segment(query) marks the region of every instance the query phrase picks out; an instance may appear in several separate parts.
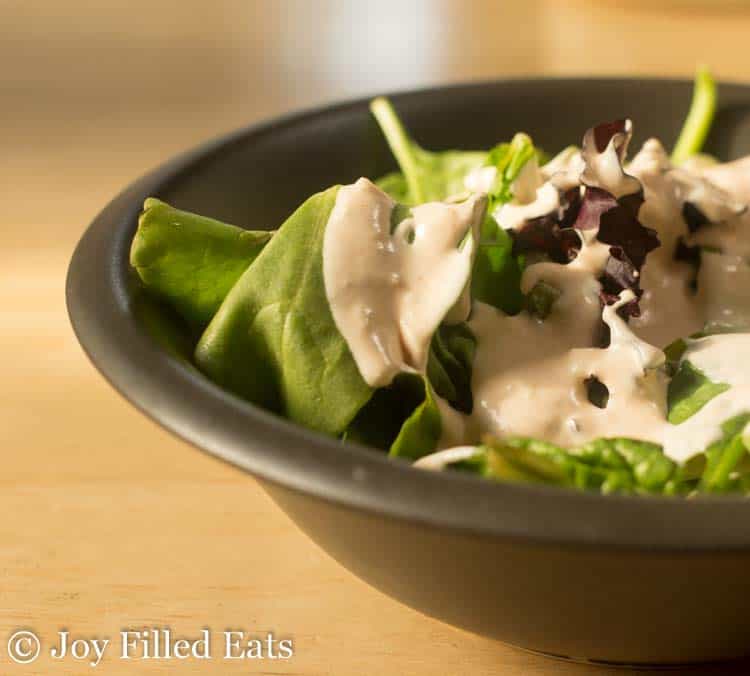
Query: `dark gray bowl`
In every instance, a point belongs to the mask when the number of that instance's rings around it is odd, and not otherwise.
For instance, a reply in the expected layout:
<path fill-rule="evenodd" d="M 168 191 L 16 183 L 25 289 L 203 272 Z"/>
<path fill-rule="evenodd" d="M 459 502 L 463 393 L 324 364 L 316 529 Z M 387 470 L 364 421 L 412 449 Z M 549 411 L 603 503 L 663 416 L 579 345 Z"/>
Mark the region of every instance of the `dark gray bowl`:
<path fill-rule="evenodd" d="M 750 594 L 750 503 L 742 499 L 677 499 L 610 497 L 529 486 L 493 484 L 462 475 L 425 473 L 367 448 L 341 443 L 297 427 L 216 387 L 186 361 L 169 316 L 143 294 L 127 263 L 129 246 L 144 197 L 154 194 L 180 207 L 257 229 L 277 226 L 308 195 L 332 184 L 350 182 L 362 175 L 376 177 L 395 167 L 363 100 L 299 114 L 235 132 L 170 161 L 128 187 L 105 208 L 82 237 L 71 262 L 67 283 L 67 306 L 79 341 L 102 374 L 134 405 L 185 440 L 252 473 L 303 530 L 348 569 L 399 601 L 454 625 L 522 647 L 571 658 L 630 663 L 682 663 L 734 658 L 750 654 L 750 628 L 745 603 Z M 419 141 L 429 148 L 485 148 L 521 129 L 528 132 L 551 152 L 580 139 L 588 125 L 629 115 L 635 121 L 637 147 L 649 133 L 672 144 L 689 103 L 691 83 L 659 80 L 521 80 L 464 85 L 400 94 L 392 98 Z M 722 86 L 721 109 L 708 149 L 728 159 L 750 151 L 750 86 Z"/>

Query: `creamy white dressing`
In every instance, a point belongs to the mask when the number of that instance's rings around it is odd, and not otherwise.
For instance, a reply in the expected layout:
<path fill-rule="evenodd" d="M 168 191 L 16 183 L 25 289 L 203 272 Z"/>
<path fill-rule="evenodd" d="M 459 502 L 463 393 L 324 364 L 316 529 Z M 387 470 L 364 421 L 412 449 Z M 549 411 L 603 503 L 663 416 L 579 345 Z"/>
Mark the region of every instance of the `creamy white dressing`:
<path fill-rule="evenodd" d="M 655 139 L 649 139 L 627 168 L 630 174 L 638 179 L 643 187 L 645 200 L 639 211 L 639 221 L 657 232 L 661 245 L 649 254 L 641 272 L 641 286 L 644 292 L 640 302 L 641 316 L 631 320 L 631 327 L 638 335 L 654 345 L 665 346 L 678 338 L 700 331 L 707 318 L 689 283 L 694 273 L 692 267 L 684 262 L 674 260 L 674 252 L 679 238 L 687 236 L 687 227 L 682 216 L 682 206 L 677 188 L 670 173 L 671 163 L 661 143 Z"/>
<path fill-rule="evenodd" d="M 592 135 L 586 135 L 582 152 L 570 148 L 542 168 L 531 160 L 513 185 L 514 199 L 494 214 L 502 228 L 518 230 L 530 219 L 559 211 L 561 192 L 581 184 L 602 188 L 619 197 L 643 190 L 645 200 L 638 214 L 640 222 L 656 231 L 662 245 L 649 254 L 641 271 L 641 315 L 625 323 L 616 310 L 633 298 L 631 291 L 623 291 L 617 304 L 601 308 L 599 281 L 611 248 L 597 240 L 595 231 L 578 232 L 582 246 L 576 258 L 566 265 L 545 261 L 528 263 L 520 283 L 525 294 L 543 281 L 561 292 L 544 321 L 524 312 L 512 317 L 479 302 L 471 304 L 468 292 L 479 221 L 497 172 L 492 166 L 475 169 L 465 177 L 465 186 L 474 195 L 464 202 L 422 204 L 390 233 L 392 200 L 365 179 L 341 189 L 325 233 L 324 278 L 333 316 L 365 380 L 374 387 L 385 385 L 400 371 L 424 371 L 431 337 L 441 321 L 468 321 L 478 341 L 472 372 L 473 413 L 464 415 L 436 396 L 443 424 L 439 450 L 419 464 L 435 469 L 467 457 L 484 434 L 529 436 L 572 447 L 599 437 L 627 436 L 663 444 L 667 455 L 682 463 L 721 435 L 721 424 L 750 405 L 750 334 L 723 335 L 690 343 L 686 357 L 714 380 L 733 384 L 682 425 L 668 424 L 663 346 L 712 324 L 750 326 L 750 215 L 744 205 L 750 198 L 750 158 L 725 165 L 690 164 L 674 169 L 661 143 L 651 138 L 625 169 L 622 164 L 630 132 L 614 135 L 602 154 L 594 151 Z M 719 250 L 703 250 L 695 293 L 693 266 L 673 259 L 678 241 Z M 714 222 L 691 235 L 682 216 L 687 199 Z M 590 402 L 585 381 L 593 377 L 605 385 L 610 396 L 603 409 Z M 606 348 L 593 347 L 603 322 L 609 327 L 610 345 Z"/>
<path fill-rule="evenodd" d="M 703 450 L 722 436 L 721 425 L 733 416 L 750 411 L 750 333 L 716 335 L 690 341 L 683 357 L 713 382 L 729 384 L 730 388 L 712 399 L 695 414 L 680 424 L 666 427 L 663 441 L 665 454 L 677 461 L 684 462 Z"/>
<path fill-rule="evenodd" d="M 580 150 L 574 146 L 569 146 L 559 153 L 539 169 L 544 180 L 549 180 L 555 175 L 562 175 L 568 177 L 573 181 L 577 182 L 579 177 L 585 166 Z"/>
<path fill-rule="evenodd" d="M 714 184 L 728 193 L 737 201 L 743 204 L 750 204 L 750 156 L 748 156 L 731 162 L 714 164 L 701 168 L 702 175 Z"/>
<path fill-rule="evenodd" d="M 437 448 L 448 448 L 462 444 L 476 437 L 476 431 L 473 425 L 471 418 L 461 413 L 452 407 L 447 401 L 443 399 L 433 391 L 432 395 L 441 417 L 441 434 L 437 444 Z"/>
<path fill-rule="evenodd" d="M 516 178 L 511 185 L 511 192 L 514 198 L 514 202 L 522 204 L 529 203 L 537 199 L 537 192 L 544 182 L 544 178 L 540 171 L 536 156 L 532 156 L 524 165 Z"/>
<path fill-rule="evenodd" d="M 496 167 L 492 166 L 480 167 L 471 170 L 464 179 L 464 184 L 467 190 L 477 193 L 489 193 L 493 186 L 497 173 Z"/>
<path fill-rule="evenodd" d="M 370 181 L 363 178 L 353 184 L 340 188 L 325 231 L 323 250 L 323 272 L 327 298 L 337 327 L 347 343 L 365 381 L 374 388 L 388 385 L 397 373 L 406 370 L 424 371 L 432 334 L 448 314 L 458 321 L 465 319 L 471 309 L 468 288 L 480 222 L 484 212 L 486 197 L 475 194 L 462 203 L 428 203 L 413 208 L 410 216 L 401 221 L 391 234 L 391 215 L 394 201 Z"/>
<path fill-rule="evenodd" d="M 476 427 L 499 436 L 516 435 L 537 437 L 565 446 L 576 445 L 601 436 L 633 436 L 633 420 L 638 419 L 638 438 L 660 441 L 666 414 L 666 377 L 655 368 L 663 361 L 663 353 L 637 338 L 615 312 L 619 305 L 632 299 L 626 291 L 618 304 L 604 308 L 603 319 L 610 326 L 611 342 L 607 349 L 589 347 L 594 327 L 593 321 L 586 327 L 569 323 L 563 314 L 551 313 L 542 324 L 524 314 L 508 318 L 489 306 L 477 304 L 470 325 L 478 339 L 472 382 L 475 400 L 472 416 L 476 421 Z M 585 381 L 593 376 L 608 387 L 609 399 L 606 408 L 598 408 L 589 401 Z"/>
<path fill-rule="evenodd" d="M 636 193 L 641 189 L 639 181 L 634 177 L 626 173 L 622 165 L 622 159 L 626 154 L 630 136 L 632 132 L 632 123 L 629 119 L 625 121 L 625 133 L 615 133 L 610 140 L 602 153 L 598 153 L 595 146 L 593 129 L 586 132 L 584 139 L 582 153 L 585 163 L 581 176 L 581 180 L 585 185 L 600 188 L 609 192 L 616 198 Z"/>
<path fill-rule="evenodd" d="M 688 243 L 739 256 L 750 262 L 750 213 L 743 213 L 726 221 L 702 228 L 688 238 Z"/>
<path fill-rule="evenodd" d="M 613 340 L 607 350 L 584 349 L 597 323 L 599 277 L 610 248 L 586 236 L 582 250 L 572 264 L 536 263 L 525 270 L 521 289 L 526 293 L 541 279 L 564 291 L 544 323 L 525 315 L 510 317 L 477 303 L 471 324 L 479 343 L 475 365 L 475 429 L 500 435 L 517 434 L 541 438 L 571 446 L 601 436 L 630 436 L 666 444 L 665 453 L 682 462 L 720 434 L 720 424 L 750 403 L 750 393 L 727 395 L 710 405 L 687 427 L 670 425 L 666 420 L 666 378 L 658 365 L 664 356 L 658 348 L 698 331 L 708 324 L 750 325 L 750 226 L 750 217 L 739 200 L 750 198 L 750 160 L 701 169 L 716 185 L 709 185 L 698 172 L 686 178 L 684 171 L 675 171 L 661 143 L 651 138 L 623 171 L 613 140 L 582 179 L 618 194 L 629 194 L 642 186 L 645 200 L 639 212 L 639 221 L 656 231 L 662 245 L 649 254 L 641 273 L 641 316 L 625 324 L 609 306 L 603 313 Z M 559 206 L 551 179 L 570 175 L 569 164 L 580 167 L 580 154 L 569 152 L 567 165 L 561 162 L 545 174 L 548 181 L 537 189 L 537 201 L 525 204 L 510 203 L 500 213 L 504 227 L 521 228 L 525 219 L 548 213 Z M 679 237 L 690 243 L 707 244 L 738 253 L 732 255 L 703 252 L 696 295 L 689 282 L 694 273 L 690 265 L 673 259 Z M 688 198 L 710 217 L 722 219 L 719 226 L 711 226 L 690 238 L 681 208 Z M 608 387 L 610 397 L 605 409 L 595 408 L 588 400 L 583 380 L 593 374 Z M 733 364 L 731 347 L 717 351 Z M 705 430 L 697 443 L 693 428 Z M 701 416 L 713 413 L 708 425 L 701 422 Z M 737 173 L 740 190 L 731 190 Z M 750 336 L 736 339 L 750 344 Z"/>
<path fill-rule="evenodd" d="M 722 254 L 704 251 L 701 258 L 701 265 L 698 276 L 698 302 L 704 309 L 705 322 L 709 325 L 729 325 L 745 328 L 750 327 L 750 266 L 745 258 L 732 254 Z"/>
<path fill-rule="evenodd" d="M 712 223 L 724 223 L 743 213 L 746 209 L 746 205 L 735 200 L 731 194 L 699 174 L 694 174 L 679 168 L 674 168 L 669 171 L 670 178 L 677 190 L 681 202 L 690 202 L 700 206 L 701 210 Z"/>
<path fill-rule="evenodd" d="M 514 200 L 500 206 L 493 214 L 500 226 L 506 230 L 519 229 L 527 220 L 548 214 L 560 207 L 558 188 L 549 181 L 535 189 L 535 198 L 527 202 L 522 202 Z"/>
<path fill-rule="evenodd" d="M 442 470 L 447 466 L 458 462 L 468 460 L 482 453 L 477 446 L 457 446 L 452 448 L 448 448 L 425 456 L 415 461 L 414 465 L 423 469 L 434 470 Z"/>

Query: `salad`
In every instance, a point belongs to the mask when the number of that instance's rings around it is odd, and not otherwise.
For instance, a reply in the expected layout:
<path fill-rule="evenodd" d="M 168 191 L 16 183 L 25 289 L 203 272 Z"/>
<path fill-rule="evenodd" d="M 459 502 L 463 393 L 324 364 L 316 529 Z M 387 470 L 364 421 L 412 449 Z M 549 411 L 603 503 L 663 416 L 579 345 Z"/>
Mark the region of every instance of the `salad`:
<path fill-rule="evenodd" d="M 310 197 L 275 231 L 252 231 L 179 210 L 153 197 L 146 200 L 132 244 L 131 263 L 146 289 L 182 321 L 195 366 L 218 385 L 289 420 L 338 439 L 365 444 L 429 470 L 466 472 L 497 480 L 543 483 L 609 493 L 684 495 L 750 492 L 750 157 L 726 163 L 700 153 L 716 108 L 716 87 L 708 71 L 699 70 L 686 123 L 671 154 L 654 138 L 627 159 L 633 124 L 627 119 L 605 122 L 585 131 L 581 143 L 550 157 L 523 132 L 485 151 L 428 151 L 412 140 L 388 99 L 373 99 L 370 107 L 401 170 L 382 177 L 329 188 Z"/>

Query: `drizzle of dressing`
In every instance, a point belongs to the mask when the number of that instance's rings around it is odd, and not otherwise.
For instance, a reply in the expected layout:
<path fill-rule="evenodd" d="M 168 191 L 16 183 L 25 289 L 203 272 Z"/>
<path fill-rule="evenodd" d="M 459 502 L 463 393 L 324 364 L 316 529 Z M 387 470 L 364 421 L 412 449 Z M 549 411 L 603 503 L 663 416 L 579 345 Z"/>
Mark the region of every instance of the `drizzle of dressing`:
<path fill-rule="evenodd" d="M 702 175 L 714 184 L 728 193 L 737 201 L 744 204 L 750 203 L 750 156 L 748 156 L 731 162 L 715 164 L 702 169 Z"/>
<path fill-rule="evenodd" d="M 577 185 L 580 174 L 583 168 L 583 162 L 579 151 L 574 146 L 566 149 L 540 169 L 536 157 L 532 157 L 525 165 L 512 185 L 513 200 L 498 207 L 492 214 L 502 228 L 509 230 L 518 229 L 529 219 L 548 214 L 560 208 L 559 193 Z M 468 191 L 490 193 L 497 174 L 497 169 L 491 166 L 477 168 L 468 173 L 464 180 L 464 184 Z"/>
<path fill-rule="evenodd" d="M 714 164 L 707 168 L 673 168 L 661 143 L 651 138 L 628 166 L 629 172 L 640 180 L 644 188 L 645 201 L 639 213 L 641 222 L 657 231 L 662 245 L 649 255 L 643 268 L 641 282 L 644 292 L 641 302 L 641 316 L 630 321 L 633 330 L 646 340 L 660 346 L 701 330 L 705 325 L 718 324 L 750 325 L 750 268 L 747 263 L 750 258 L 750 215 L 745 204 L 750 195 L 750 157 L 726 164 Z M 697 281 L 698 294 L 690 289 L 689 280 L 693 272 L 688 264 L 674 260 L 673 253 L 679 237 L 691 245 L 718 249 L 722 254 L 703 249 Z M 706 226 L 691 235 L 682 217 L 682 204 L 687 200 L 694 204 L 716 224 Z"/>
<path fill-rule="evenodd" d="M 467 190 L 477 193 L 489 193 L 493 186 L 497 173 L 497 168 L 493 166 L 477 167 L 470 171 L 464 179 L 464 184 Z"/>
<path fill-rule="evenodd" d="M 472 383 L 475 400 L 474 417 L 478 428 L 500 436 L 515 435 L 538 437 L 564 446 L 576 445 L 601 436 L 636 436 L 657 442 L 661 440 L 666 414 L 666 378 L 657 368 L 664 359 L 662 352 L 638 339 L 616 313 L 616 309 L 634 297 L 627 290 L 616 304 L 604 308 L 603 319 L 610 326 L 611 342 L 608 348 L 566 347 L 584 338 L 586 330 L 576 336 L 576 326 L 553 311 L 541 325 L 527 316 L 505 317 L 487 305 L 477 304 L 470 324 L 478 339 Z M 592 375 L 609 389 L 609 400 L 604 410 L 589 402 L 585 382 Z"/>
<path fill-rule="evenodd" d="M 750 260 L 750 212 L 747 207 L 750 202 L 750 157 L 723 164 L 713 164 L 706 168 L 699 168 L 694 171 L 696 181 L 704 187 L 697 191 L 700 196 L 709 197 L 703 202 L 697 201 L 702 211 L 716 224 L 710 227 L 702 228 L 690 238 L 690 243 L 711 248 Z"/>
<path fill-rule="evenodd" d="M 545 181 L 543 176 L 540 171 L 537 158 L 536 156 L 532 156 L 523 166 L 518 175 L 511 185 L 511 191 L 515 202 L 522 204 L 533 202 L 537 197 L 537 193 Z"/>
<path fill-rule="evenodd" d="M 455 446 L 428 455 L 421 458 L 414 463 L 414 466 L 430 470 L 442 470 L 448 465 L 473 458 L 481 453 L 480 449 L 475 446 Z"/>
<path fill-rule="evenodd" d="M 679 462 L 684 462 L 703 450 L 722 435 L 721 425 L 733 416 L 750 411 L 750 334 L 722 334 L 690 341 L 683 358 L 700 370 L 713 382 L 729 384 L 730 388 L 712 399 L 696 413 L 681 424 L 666 426 L 663 442 L 665 454 Z"/>
<path fill-rule="evenodd" d="M 599 278 L 610 249 L 592 239 L 591 233 L 581 233 L 585 245 L 571 264 L 539 263 L 527 267 L 521 283 L 525 294 L 541 279 L 563 291 L 544 323 L 524 314 L 511 318 L 477 302 L 471 324 L 478 340 L 473 382 L 475 409 L 467 429 L 475 432 L 474 442 L 485 432 L 527 435 L 570 446 L 602 436 L 630 436 L 666 444 L 665 453 L 677 461 L 684 461 L 720 435 L 720 424 L 749 405 L 750 391 L 723 394 L 680 427 L 666 422 L 666 377 L 659 367 L 664 355 L 656 348 L 702 329 L 707 323 L 750 325 L 750 213 L 736 202 L 750 201 L 750 158 L 725 165 L 695 168 L 688 176 L 684 170 L 675 170 L 661 144 L 651 138 L 624 171 L 620 168 L 614 140 L 584 180 L 620 195 L 633 191 L 636 179 L 643 187 L 645 200 L 639 212 L 639 221 L 657 232 L 662 245 L 649 255 L 642 270 L 641 316 L 625 324 L 610 306 L 604 309 L 603 318 L 610 327 L 611 345 L 605 351 L 587 347 L 597 322 Z M 521 204 L 515 200 L 502 211 L 504 227 L 520 227 L 524 220 L 556 209 L 559 192 L 551 187 L 581 166 L 581 156 L 569 150 L 566 164 L 541 169 L 547 181 L 537 188 L 535 201 Z M 689 243 L 714 245 L 731 254 L 703 251 L 696 295 L 689 285 L 694 270 L 688 264 L 673 259 L 680 236 Z M 723 220 L 691 237 L 682 215 L 682 206 L 688 198 L 708 216 Z M 583 381 L 592 374 L 608 387 L 609 397 L 605 410 L 596 408 L 588 400 Z M 726 336 L 715 337 L 716 358 L 736 363 Z M 750 343 L 750 336 L 736 339 Z M 750 365 L 750 354 L 742 358 Z"/>
<path fill-rule="evenodd" d="M 572 447 L 599 437 L 626 436 L 663 444 L 666 455 L 682 463 L 720 436 L 722 422 L 747 409 L 750 398 L 750 334 L 728 334 L 690 342 L 686 357 L 712 380 L 733 385 L 679 426 L 666 422 L 667 384 L 662 347 L 711 323 L 750 325 L 750 215 L 743 205 L 750 199 L 750 158 L 725 165 L 673 167 L 661 143 L 649 139 L 625 170 L 622 165 L 628 134 L 615 134 L 603 153 L 592 152 L 593 138 L 585 138 L 583 152 L 569 149 L 542 168 L 530 160 L 513 186 L 514 199 L 494 214 L 503 228 L 519 229 L 527 220 L 559 209 L 561 192 L 582 183 L 603 188 L 619 197 L 643 189 L 645 199 L 638 220 L 656 231 L 662 245 L 649 254 L 641 271 L 641 316 L 624 322 L 616 310 L 634 298 L 631 291 L 623 292 L 616 304 L 601 309 L 599 281 L 609 254 L 609 246 L 597 241 L 595 231 L 579 232 L 583 244 L 576 258 L 566 265 L 546 261 L 527 264 L 520 285 L 526 294 L 541 280 L 561 291 L 544 321 L 524 312 L 510 317 L 488 305 L 469 301 L 469 283 L 479 225 L 497 170 L 485 166 L 468 174 L 464 183 L 472 195 L 467 201 L 420 205 L 391 232 L 392 200 L 366 179 L 341 188 L 325 234 L 323 261 L 326 292 L 336 325 L 346 340 L 365 380 L 375 388 L 388 384 L 399 371 L 424 371 L 431 338 L 441 321 L 468 321 L 478 341 L 471 378 L 475 409 L 468 417 L 435 396 L 442 423 L 441 450 L 418 464 L 435 468 L 466 458 L 484 433 L 530 436 Z M 695 270 L 673 257 L 680 237 L 689 244 L 714 247 L 721 253 L 703 250 L 696 294 L 689 286 Z M 687 199 L 717 223 L 690 234 L 681 209 Z M 595 376 L 610 393 L 605 409 L 590 403 L 585 380 Z M 602 321 L 610 328 L 610 345 L 605 349 L 591 347 Z"/>
<path fill-rule="evenodd" d="M 433 390 L 432 395 L 441 418 L 441 434 L 437 444 L 437 449 L 448 448 L 463 444 L 467 440 L 472 440 L 478 437 L 471 418 L 461 413 L 455 409 L 445 400 L 438 395 Z"/>
<path fill-rule="evenodd" d="M 574 146 L 569 146 L 560 152 L 547 163 L 540 168 L 541 173 L 544 180 L 549 180 L 555 175 L 567 177 L 573 184 L 577 183 L 581 173 L 585 167 L 584 162 L 579 149 Z"/>
<path fill-rule="evenodd" d="M 365 381 L 373 387 L 386 386 L 399 371 L 424 371 L 432 335 L 447 314 L 457 321 L 465 319 L 470 311 L 469 284 L 479 226 L 487 203 L 484 195 L 473 195 L 460 204 L 429 203 L 418 206 L 391 231 L 391 215 L 395 202 L 366 178 L 351 185 L 341 187 L 325 230 L 323 249 L 323 271 L 326 294 L 336 326 L 346 341 Z"/>
<path fill-rule="evenodd" d="M 709 325 L 729 325 L 745 328 L 750 327 L 750 266 L 745 258 L 731 254 L 721 254 L 708 251 L 702 253 L 700 270 L 698 276 L 698 302 L 704 309 L 705 322 Z"/>
<path fill-rule="evenodd" d="M 588 130 L 584 136 L 582 152 L 585 163 L 581 176 L 581 182 L 588 186 L 597 187 L 608 191 L 616 198 L 639 192 L 641 188 L 639 181 L 634 177 L 624 171 L 621 159 L 625 157 L 633 123 L 629 120 L 625 120 L 625 132 L 615 133 L 609 141 L 604 151 L 600 153 L 596 151 L 593 129 Z"/>
<path fill-rule="evenodd" d="M 657 139 L 649 139 L 628 166 L 629 173 L 638 179 L 643 187 L 645 200 L 639 211 L 639 221 L 657 232 L 661 245 L 649 254 L 641 272 L 641 286 L 644 292 L 640 302 L 641 316 L 631 319 L 631 328 L 642 338 L 655 345 L 665 346 L 676 339 L 699 331 L 705 323 L 706 315 L 689 285 L 694 271 L 688 263 L 674 260 L 674 252 L 679 237 L 687 235 L 688 230 L 682 216 L 682 208 L 677 187 L 670 172 L 671 164 L 662 144 Z"/>
<path fill-rule="evenodd" d="M 519 229 L 527 220 L 548 214 L 560 207 L 559 192 L 556 186 L 548 181 L 535 190 L 535 199 L 524 203 L 515 199 L 495 209 L 493 215 L 501 227 L 507 230 Z"/>

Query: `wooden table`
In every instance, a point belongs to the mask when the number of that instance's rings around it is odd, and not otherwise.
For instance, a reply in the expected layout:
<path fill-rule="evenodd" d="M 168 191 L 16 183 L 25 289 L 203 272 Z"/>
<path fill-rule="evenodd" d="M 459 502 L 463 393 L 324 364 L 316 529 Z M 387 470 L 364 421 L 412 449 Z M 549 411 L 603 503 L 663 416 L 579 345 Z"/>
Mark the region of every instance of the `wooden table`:
<path fill-rule="evenodd" d="M 89 666 L 47 655 L 60 629 L 79 636 L 115 639 L 122 628 L 169 627 L 177 634 L 195 635 L 206 626 L 216 635 L 228 628 L 294 639 L 294 657 L 286 661 L 166 660 L 134 663 L 120 659 L 113 645 L 98 668 L 108 673 L 429 674 L 592 674 L 599 669 L 547 660 L 456 630 L 404 607 L 368 587 L 328 558 L 275 507 L 252 478 L 201 453 L 156 427 L 113 392 L 86 360 L 69 327 L 63 300 L 64 275 L 72 249 L 86 224 L 120 187 L 164 158 L 219 132 L 281 110 L 354 91 L 446 77 L 525 72 L 561 72 L 564 39 L 545 41 L 551 52 L 541 52 L 525 41 L 492 40 L 464 39 L 482 29 L 481 12 L 463 21 L 463 3 L 441 4 L 455 25 L 449 53 L 432 69 L 398 81 L 399 67 L 362 86 L 355 73 L 329 72 L 337 57 L 316 52 L 306 36 L 310 12 L 278 13 L 274 4 L 244 3 L 199 3 L 179 16 L 146 2 L 107 11 L 80 0 L 33 13 L 32 3 L 5 3 L 0 29 L 0 88 L 3 104 L 0 138 L 0 444 L 3 459 L 0 531 L 0 673 L 88 673 Z M 560 23 L 580 27 L 581 3 L 564 3 L 556 20 L 548 2 L 514 4 L 508 10 L 518 22 L 536 21 L 544 37 Z M 32 667 L 15 666 L 7 657 L 7 636 L 26 627 L 42 638 L 42 656 Z M 487 44 L 500 66 L 477 65 L 461 50 L 463 45 Z M 282 50 L 309 50 L 291 73 L 280 70 Z M 578 44 L 568 71 L 600 68 Z M 745 14 L 726 19 L 727 30 L 746 30 Z M 280 47 L 267 31 L 283 24 L 287 42 Z M 734 57 L 711 41 L 731 76 Z M 645 55 L 662 51 L 655 38 L 636 51 Z M 674 73 L 685 66 L 659 61 L 653 68 Z M 623 56 L 611 70 L 639 70 Z M 486 13 L 501 5 L 483 3 Z"/>

